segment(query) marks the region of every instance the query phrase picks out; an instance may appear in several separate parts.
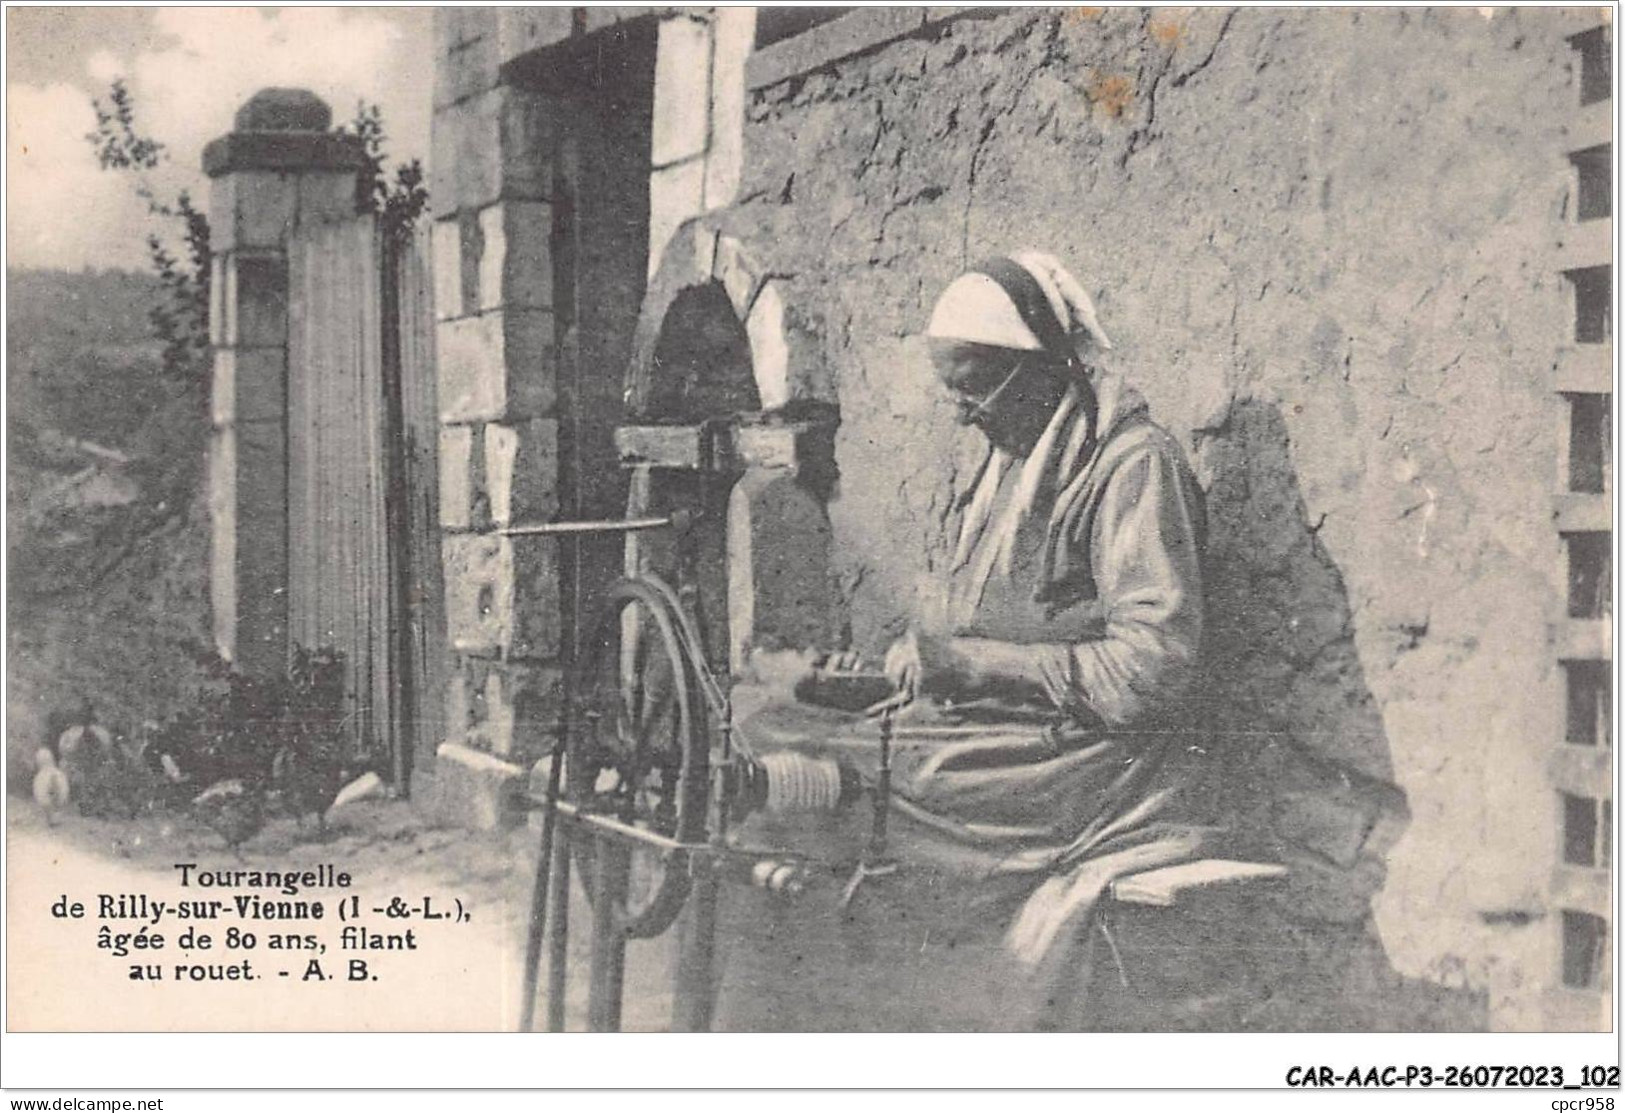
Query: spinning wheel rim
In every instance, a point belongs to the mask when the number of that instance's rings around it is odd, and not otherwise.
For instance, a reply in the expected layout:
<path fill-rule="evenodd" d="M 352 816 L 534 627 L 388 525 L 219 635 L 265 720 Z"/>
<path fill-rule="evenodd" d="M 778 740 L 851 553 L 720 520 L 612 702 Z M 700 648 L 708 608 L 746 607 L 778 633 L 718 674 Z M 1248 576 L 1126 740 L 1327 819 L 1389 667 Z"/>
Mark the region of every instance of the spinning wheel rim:
<path fill-rule="evenodd" d="M 696 710 L 693 670 L 677 631 L 681 613 L 673 613 L 672 594 L 663 584 L 627 579 L 612 584 L 578 670 L 577 693 L 599 712 L 607 653 L 617 657 L 616 737 L 631 746 L 623 761 L 601 762 L 596 750 L 602 736 L 579 715 L 569 749 L 567 794 L 580 806 L 597 795 L 596 782 L 606 768 L 616 770 L 617 815 L 623 822 L 639 824 L 638 801 L 650 772 L 659 768 L 664 794 L 657 808 L 671 805 L 670 830 L 652 829 L 683 844 L 705 839 L 708 755 Z M 625 851 L 629 880 L 641 864 L 655 878 L 646 899 L 634 905 L 631 893 L 612 911 L 627 938 L 648 938 L 661 934 L 674 922 L 692 886 L 687 861 L 682 852 L 662 853 L 649 848 L 629 847 Z M 621 721 L 632 714 L 624 689 L 629 615 L 640 615 L 638 649 L 651 653 L 635 663 L 634 678 L 645 680 L 649 664 L 664 661 L 670 679 L 669 710 L 673 717 L 669 734 L 676 751 L 675 773 L 665 780 L 673 763 L 651 764 L 648 744 L 660 733 L 660 710 L 640 724 Z M 592 877 L 597 858 L 597 838 L 572 839 L 585 877 Z M 649 693 L 640 687 L 635 698 L 641 704 Z M 596 899 L 589 883 L 589 900 Z"/>

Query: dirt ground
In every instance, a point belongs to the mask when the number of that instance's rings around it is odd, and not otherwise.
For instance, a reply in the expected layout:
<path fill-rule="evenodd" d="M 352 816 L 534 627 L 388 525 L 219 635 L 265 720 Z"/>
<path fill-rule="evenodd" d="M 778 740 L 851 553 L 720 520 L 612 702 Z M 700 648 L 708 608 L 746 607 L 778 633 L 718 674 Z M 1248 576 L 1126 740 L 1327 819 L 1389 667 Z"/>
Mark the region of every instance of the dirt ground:
<path fill-rule="evenodd" d="M 50 826 L 31 798 L 7 797 L 9 1026 L 22 1030 L 259 1030 L 406 1031 L 516 1030 L 524 930 L 537 837 L 529 828 L 486 834 L 434 826 L 406 802 L 363 802 L 347 808 L 324 840 L 290 820 L 276 820 L 234 855 L 214 832 L 185 816 L 154 815 L 123 823 L 64 813 Z M 167 937 L 165 950 L 117 956 L 98 946 L 100 897 L 140 896 L 171 901 L 256 892 L 273 899 L 289 899 L 274 890 L 204 890 L 180 887 L 176 863 L 195 863 L 202 869 L 306 870 L 328 862 L 353 875 L 351 890 L 308 890 L 291 899 L 321 899 L 329 907 L 323 923 L 242 922 L 233 917 L 195 926 L 216 936 L 214 949 L 184 955 L 176 948 L 186 924 L 167 919 L 152 929 Z M 395 921 L 375 915 L 360 921 L 376 932 L 400 934 L 404 925 L 416 927 L 416 951 L 351 953 L 337 947 L 342 924 L 332 919 L 337 901 L 354 892 L 365 906 L 386 906 L 393 896 L 412 906 L 428 895 L 436 912 L 461 900 L 468 922 Z M 666 940 L 631 948 L 623 1022 L 628 1030 L 663 1030 L 669 1023 Z M 278 954 L 267 951 L 268 935 L 282 926 L 293 932 L 318 932 L 329 948 L 317 956 L 328 980 L 307 977 L 308 953 Z M 583 1029 L 588 968 L 584 932 L 572 940 L 568 1027 Z M 176 962 L 228 965 L 249 959 L 255 981 L 174 981 L 170 976 Z M 260 933 L 254 952 L 221 950 L 219 937 L 234 924 Z M 146 984 L 128 981 L 127 966 L 159 961 L 167 980 Z M 52 916 L 52 905 L 65 896 L 86 906 L 84 919 Z M 354 956 L 367 961 L 376 981 L 350 982 L 347 963 Z M 114 931 L 136 931 L 139 919 L 109 921 Z M 588 922 L 584 904 L 571 917 L 576 925 Z"/>

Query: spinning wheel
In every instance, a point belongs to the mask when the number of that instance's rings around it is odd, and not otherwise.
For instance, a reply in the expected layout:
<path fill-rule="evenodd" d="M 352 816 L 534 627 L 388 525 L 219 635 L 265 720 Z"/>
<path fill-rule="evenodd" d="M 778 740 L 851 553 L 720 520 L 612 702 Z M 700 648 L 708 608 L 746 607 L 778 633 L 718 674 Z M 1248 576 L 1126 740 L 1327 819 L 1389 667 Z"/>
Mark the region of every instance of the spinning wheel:
<path fill-rule="evenodd" d="M 543 813 L 526 946 L 520 1028 L 531 1030 L 546 949 L 548 1030 L 564 1030 L 569 952 L 571 874 L 576 872 L 592 911 L 587 1027 L 598 1032 L 619 1029 L 627 941 L 654 938 L 679 925 L 672 1025 L 681 1030 L 708 1029 L 715 992 L 714 949 L 719 889 L 725 880 L 793 894 L 802 888 L 805 864 L 775 849 L 744 847 L 729 839 L 729 817 L 767 804 L 839 807 L 857 786 L 834 769 L 776 759 L 763 762 L 735 737 L 726 675 L 729 664 L 727 507 L 739 463 L 730 441 L 718 448 L 719 427 L 704 424 L 691 428 L 647 427 L 621 445 L 623 458 L 635 459 L 625 519 L 553 521 L 509 527 L 506 534 L 622 534 L 627 577 L 596 592 L 595 619 L 575 626 L 564 703 L 544 791 L 528 797 Z M 581 599 L 583 552 L 578 544 L 576 597 Z"/>
<path fill-rule="evenodd" d="M 668 588 L 649 576 L 615 583 L 608 592 L 598 624 L 585 643 L 575 686 L 577 730 L 568 754 L 566 768 L 567 797 L 585 812 L 609 817 L 657 838 L 613 847 L 604 839 L 575 839 L 575 855 L 585 877 L 594 877 L 599 854 L 612 853 L 624 859 L 625 883 L 614 892 L 612 914 L 619 930 L 632 939 L 658 936 L 672 924 L 690 891 L 690 876 L 685 853 L 660 843 L 690 845 L 706 839 L 708 756 L 692 671 L 678 633 L 682 619 Z M 605 895 L 589 884 L 587 891 L 595 902 Z"/>

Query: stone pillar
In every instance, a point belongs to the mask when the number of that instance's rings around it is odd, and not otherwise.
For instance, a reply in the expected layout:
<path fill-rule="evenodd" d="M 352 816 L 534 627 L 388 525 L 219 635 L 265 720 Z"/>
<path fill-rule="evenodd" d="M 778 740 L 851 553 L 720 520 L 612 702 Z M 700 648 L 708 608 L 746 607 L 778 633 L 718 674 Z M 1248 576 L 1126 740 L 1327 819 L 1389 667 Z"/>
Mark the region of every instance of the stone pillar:
<path fill-rule="evenodd" d="M 827 505 L 836 476 L 834 434 L 840 419 L 813 327 L 798 313 L 794 289 L 733 235 L 719 233 L 715 216 L 684 222 L 669 238 L 641 309 L 626 396 L 630 414 L 670 420 L 655 403 L 677 363 L 690 358 L 709 382 L 710 397 L 753 395 L 758 416 L 730 427 L 723 455 L 739 477 L 729 492 L 726 523 L 726 590 L 730 669 L 740 678 L 757 672 L 752 655 L 835 647 L 841 639 L 838 599 L 832 584 L 833 540 Z M 708 336 L 713 347 L 678 357 L 668 338 L 683 334 Z M 732 333 L 742 351 L 723 340 Z"/>
<path fill-rule="evenodd" d="M 551 519 L 558 514 L 559 427 L 553 279 L 553 211 L 557 100 L 504 78 L 502 63 L 570 37 L 577 29 L 570 9 L 443 9 L 436 10 L 438 53 L 433 130 L 432 234 L 439 404 L 440 515 L 447 619 L 447 736 L 438 750 L 428 807 L 446 820 L 482 829 L 519 819 L 517 795 L 525 770 L 551 738 L 559 685 L 560 623 L 559 574 L 555 538 L 502 536 L 504 526 Z"/>
<path fill-rule="evenodd" d="M 725 7 L 706 11 L 683 9 L 664 17 L 660 23 L 655 74 L 653 129 L 651 146 L 649 275 L 658 272 L 664 251 L 675 230 L 688 218 L 729 205 L 737 196 L 742 168 L 745 64 L 755 36 L 756 9 Z"/>
<path fill-rule="evenodd" d="M 836 602 L 832 588 L 832 532 L 823 488 L 833 470 L 832 423 L 766 427 L 740 427 L 735 434 L 736 451 L 746 470 L 730 492 L 727 523 L 727 564 L 730 648 L 730 667 L 735 676 L 751 675 L 753 653 L 831 648 L 837 644 Z"/>
<path fill-rule="evenodd" d="M 286 387 L 288 299 L 287 238 L 298 222 L 340 219 L 355 214 L 356 173 L 365 164 L 359 139 L 330 132 L 331 111 L 324 102 L 306 90 L 266 89 L 253 96 L 237 113 L 233 132 L 207 145 L 202 165 L 210 180 L 211 283 L 210 338 L 214 353 L 209 473 L 212 532 L 210 587 L 216 648 L 223 657 L 250 673 L 281 672 L 286 655 L 287 519 Z"/>

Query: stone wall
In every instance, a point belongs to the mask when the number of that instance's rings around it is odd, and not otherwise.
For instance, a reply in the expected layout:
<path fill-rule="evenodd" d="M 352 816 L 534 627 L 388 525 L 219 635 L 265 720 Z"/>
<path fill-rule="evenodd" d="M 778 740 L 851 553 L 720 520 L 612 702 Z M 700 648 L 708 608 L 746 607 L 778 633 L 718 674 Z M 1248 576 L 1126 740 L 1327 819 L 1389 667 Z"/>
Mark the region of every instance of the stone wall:
<path fill-rule="evenodd" d="M 562 627 L 556 555 L 527 557 L 495 533 L 501 492 L 526 490 L 537 515 L 565 505 L 572 459 L 620 418 L 614 399 L 571 385 L 563 275 L 582 275 L 557 239 L 569 167 L 558 125 L 578 110 L 558 92 L 648 83 L 646 295 L 638 351 L 658 349 L 670 308 L 728 301 L 737 320 L 715 334 L 736 347 L 743 328 L 760 408 L 787 416 L 839 406 L 834 463 L 813 488 L 784 473 L 741 486 L 730 534 L 754 607 L 773 597 L 773 533 L 742 524 L 797 500 L 786 529 L 832 555 L 828 618 L 759 629 L 763 646 L 830 639 L 874 653 L 907 623 L 917 588 L 941 571 L 956 497 L 982 451 L 938 395 L 916 341 L 936 292 L 978 256 L 1032 246 L 1059 254 L 1089 287 L 1118 346 L 1109 364 L 1135 381 L 1190 453 L 1210 502 L 1208 720 L 1233 772 L 1229 789 L 1245 830 L 1295 867 L 1276 917 L 1319 972 L 1297 995 L 1337 1003 L 1333 1013 L 1284 1005 L 1281 1027 L 1537 1027 L 1550 1022 L 1565 918 L 1551 887 L 1563 818 L 1547 765 L 1565 729 L 1563 660 L 1607 654 L 1565 618 L 1564 485 L 1569 391 L 1604 391 L 1573 315 L 1594 287 L 1562 240 L 1577 212 L 1596 208 L 1574 186 L 1601 129 L 1594 109 L 1574 134 L 1578 55 L 1568 37 L 1597 22 L 1594 10 L 862 9 L 756 51 L 749 10 L 584 8 L 441 11 L 434 158 L 448 593 L 458 674 L 449 767 L 484 787 L 517 784 L 529 755 L 512 741 L 517 678 L 553 675 L 514 653 L 514 631 Z M 619 52 L 651 63 L 607 80 L 572 66 Z M 620 488 L 582 486 L 608 510 Z M 786 615 L 820 593 L 788 592 Z M 652 33 L 652 59 L 624 46 Z M 591 326 L 614 337 L 619 308 Z M 737 669 L 754 633 L 733 637 Z"/>
<path fill-rule="evenodd" d="M 209 217 L 211 260 L 209 330 L 214 361 L 208 462 L 211 529 L 210 593 L 217 652 L 247 673 L 280 674 L 286 664 L 288 624 L 287 354 L 290 302 L 287 244 L 294 227 L 354 215 L 356 173 L 362 158 L 358 140 L 330 133 L 331 110 L 306 90 L 270 88 L 253 95 L 237 112 L 233 131 L 207 145 L 203 165 L 211 180 Z"/>
<path fill-rule="evenodd" d="M 975 13 L 912 25 L 902 37 L 760 85 L 746 102 L 740 202 L 707 219 L 756 253 L 777 283 L 801 357 L 790 390 L 840 404 L 839 486 L 830 504 L 840 613 L 855 647 L 875 652 L 904 625 L 915 588 L 940 570 L 951 505 L 979 456 L 975 436 L 955 427 L 914 342 L 936 294 L 969 260 L 1031 245 L 1059 254 L 1086 283 L 1117 346 L 1109 365 L 1132 378 L 1189 450 L 1209 497 L 1213 744 L 1232 752 L 1237 805 L 1257 835 L 1297 866 L 1282 911 L 1326 951 L 1324 991 L 1355 994 L 1356 1023 L 1539 1025 L 1538 989 L 1554 982 L 1557 930 L 1546 893 L 1558 823 L 1542 770 L 1548 743 L 1563 731 L 1553 626 L 1564 592 L 1562 554 L 1550 520 L 1562 410 L 1548 373 L 1569 334 L 1567 289 L 1551 259 L 1572 183 L 1558 152 L 1573 92 L 1572 13 L 1534 10 L 1076 10 Z"/>
<path fill-rule="evenodd" d="M 449 664 L 446 675 L 446 735 L 427 798 L 433 806 L 477 827 L 510 819 L 521 767 L 508 761 L 528 720 L 549 717 L 560 631 L 557 553 L 549 539 L 506 537 L 497 531 L 516 523 L 550 518 L 557 512 L 558 396 L 552 253 L 553 149 L 547 138 L 552 121 L 545 98 L 499 80 L 500 47 L 515 35 L 493 8 L 436 9 L 438 52 L 430 186 L 440 414 L 439 477 Z M 568 30 L 569 10 L 553 9 Z"/>
<path fill-rule="evenodd" d="M 649 178 L 654 155 L 680 168 L 696 156 L 671 120 L 652 120 L 656 49 L 669 38 L 649 9 L 445 8 L 436 11 L 438 48 L 431 187 L 441 431 L 439 450 L 449 651 L 447 730 L 431 797 L 450 818 L 484 825 L 517 819 L 516 789 L 553 737 L 563 659 L 576 614 L 619 565 L 603 541 L 508 535 L 506 529 L 567 517 L 618 516 L 625 511 L 625 482 L 614 462 L 611 432 L 618 419 L 620 384 L 648 268 Z"/>

